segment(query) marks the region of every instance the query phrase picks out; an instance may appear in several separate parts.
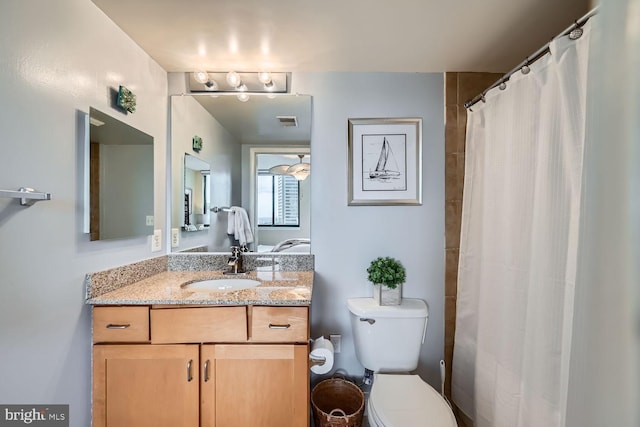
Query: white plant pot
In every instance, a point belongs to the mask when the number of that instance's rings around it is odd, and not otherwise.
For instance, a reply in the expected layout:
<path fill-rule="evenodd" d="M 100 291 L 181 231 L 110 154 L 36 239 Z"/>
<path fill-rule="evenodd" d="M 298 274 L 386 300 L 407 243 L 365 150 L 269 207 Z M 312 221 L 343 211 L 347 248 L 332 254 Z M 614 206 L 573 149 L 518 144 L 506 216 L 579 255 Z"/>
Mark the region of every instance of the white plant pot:
<path fill-rule="evenodd" d="M 374 284 L 373 287 L 373 297 L 379 305 L 385 306 L 390 305 L 400 305 L 402 297 L 402 284 L 400 284 L 394 289 L 389 288 L 386 286 Z"/>

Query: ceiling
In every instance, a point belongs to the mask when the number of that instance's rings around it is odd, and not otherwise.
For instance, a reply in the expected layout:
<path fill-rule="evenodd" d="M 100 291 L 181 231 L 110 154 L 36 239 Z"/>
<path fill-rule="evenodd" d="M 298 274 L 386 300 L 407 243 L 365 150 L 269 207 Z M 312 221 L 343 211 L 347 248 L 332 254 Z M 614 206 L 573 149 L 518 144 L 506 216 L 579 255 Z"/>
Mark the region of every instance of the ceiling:
<path fill-rule="evenodd" d="M 326 72 L 331 71 L 428 72 L 467 71 L 507 72 L 589 10 L 589 0 L 408 0 L 382 1 L 360 0 L 326 0 L 316 3 L 304 0 L 91 0 L 167 71 L 219 70 L 256 71 L 262 70 L 295 72 L 300 71 Z"/>
<path fill-rule="evenodd" d="M 311 97 L 303 95 L 280 95 L 273 98 L 252 95 L 249 102 L 239 102 L 235 96 L 216 96 L 199 95 L 194 97 L 223 127 L 233 135 L 238 143 L 247 144 L 309 145 L 311 137 Z M 296 117 L 296 126 L 282 126 L 277 118 L 279 116 Z"/>

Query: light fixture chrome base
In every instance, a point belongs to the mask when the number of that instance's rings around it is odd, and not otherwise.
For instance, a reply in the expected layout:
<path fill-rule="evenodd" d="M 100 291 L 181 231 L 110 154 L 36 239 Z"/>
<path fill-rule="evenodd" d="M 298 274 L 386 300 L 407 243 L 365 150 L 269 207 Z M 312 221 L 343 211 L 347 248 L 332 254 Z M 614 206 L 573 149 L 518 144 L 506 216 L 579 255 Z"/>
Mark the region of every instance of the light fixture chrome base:
<path fill-rule="evenodd" d="M 244 90 L 239 90 L 240 85 L 233 87 L 227 80 L 227 72 L 207 72 L 209 79 L 203 83 L 196 80 L 196 73 L 186 73 L 188 77 L 188 87 L 191 92 L 224 93 L 239 93 L 243 92 L 252 93 L 289 93 L 289 73 L 283 72 L 270 72 L 271 79 L 270 82 L 265 84 L 260 80 L 262 73 L 256 72 L 242 72 L 238 71 L 237 74 L 239 78 L 240 84 L 245 86 Z"/>

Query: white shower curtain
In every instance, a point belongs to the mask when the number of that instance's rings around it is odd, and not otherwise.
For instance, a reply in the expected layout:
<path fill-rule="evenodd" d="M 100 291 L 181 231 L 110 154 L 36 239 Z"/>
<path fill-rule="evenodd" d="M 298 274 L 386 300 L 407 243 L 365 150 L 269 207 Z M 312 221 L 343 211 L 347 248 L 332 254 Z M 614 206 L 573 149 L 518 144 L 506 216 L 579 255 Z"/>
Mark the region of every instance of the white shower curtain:
<path fill-rule="evenodd" d="M 581 200 L 588 64 L 592 19 L 583 27 L 584 33 L 577 41 L 564 37 L 551 42 L 550 54 L 532 64 L 528 74 L 514 73 L 504 91 L 496 88 L 487 93 L 485 103 L 479 102 L 468 111 L 466 157 L 452 387 L 452 398 L 459 408 L 473 419 L 475 427 L 558 427 L 564 425 L 569 367 Z"/>

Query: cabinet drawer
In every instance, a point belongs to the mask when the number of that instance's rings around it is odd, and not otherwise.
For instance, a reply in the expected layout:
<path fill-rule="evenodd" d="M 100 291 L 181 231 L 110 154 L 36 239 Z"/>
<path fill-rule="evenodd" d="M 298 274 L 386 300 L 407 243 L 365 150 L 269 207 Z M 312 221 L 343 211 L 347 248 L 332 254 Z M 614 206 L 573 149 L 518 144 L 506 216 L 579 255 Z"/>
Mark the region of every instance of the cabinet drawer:
<path fill-rule="evenodd" d="M 145 306 L 132 306 L 128 307 L 93 307 L 93 342 L 149 342 L 149 307 Z"/>
<path fill-rule="evenodd" d="M 151 309 L 151 343 L 191 343 L 214 342 L 247 342 L 247 334 L 246 307 L 241 306 L 237 307 L 179 308 Z"/>
<path fill-rule="evenodd" d="M 253 307 L 251 318 L 251 341 L 256 342 L 307 342 L 309 337 L 308 328 L 308 307 L 260 307 Z"/>

